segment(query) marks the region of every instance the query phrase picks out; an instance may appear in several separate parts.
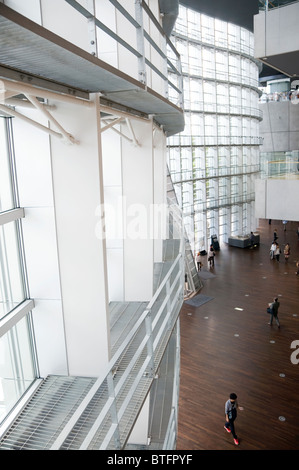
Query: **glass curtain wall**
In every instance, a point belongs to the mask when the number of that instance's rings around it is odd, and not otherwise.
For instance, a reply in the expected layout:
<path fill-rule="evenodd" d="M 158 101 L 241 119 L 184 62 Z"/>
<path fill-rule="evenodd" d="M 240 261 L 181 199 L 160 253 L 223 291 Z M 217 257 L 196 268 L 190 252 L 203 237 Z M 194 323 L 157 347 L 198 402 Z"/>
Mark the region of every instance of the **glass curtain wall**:
<path fill-rule="evenodd" d="M 19 212 L 15 209 L 19 208 L 13 150 L 11 118 L 0 117 L 0 334 L 0 425 L 34 380 L 37 374 L 35 365 L 30 313 L 18 320 L 19 316 L 15 315 L 16 309 L 21 308 L 23 302 L 29 298 L 26 280 L 24 259 L 22 246 L 21 223 Z M 10 321 L 10 328 L 4 327 Z"/>
<path fill-rule="evenodd" d="M 259 171 L 259 123 L 261 115 L 258 105 L 259 98 L 258 79 L 258 66 L 253 58 L 254 48 L 254 37 L 252 33 L 243 28 L 207 16 L 180 5 L 179 15 L 173 34 L 172 41 L 181 56 L 184 85 L 185 128 L 183 132 L 168 138 L 168 164 L 178 199 L 183 210 L 185 225 L 192 248 L 196 251 L 208 248 L 211 241 L 211 236 L 216 235 L 220 242 L 227 242 L 229 236 L 247 233 L 255 229 L 254 206 L 254 181 Z"/>

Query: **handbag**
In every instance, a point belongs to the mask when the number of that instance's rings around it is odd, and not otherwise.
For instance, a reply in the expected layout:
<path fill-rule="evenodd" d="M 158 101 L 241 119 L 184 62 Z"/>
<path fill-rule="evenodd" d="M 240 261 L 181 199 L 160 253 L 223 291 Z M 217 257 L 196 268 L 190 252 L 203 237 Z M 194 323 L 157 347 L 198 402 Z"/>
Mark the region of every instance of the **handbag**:
<path fill-rule="evenodd" d="M 267 309 L 267 313 L 270 314 L 272 313 L 272 310 L 269 306 Z"/>

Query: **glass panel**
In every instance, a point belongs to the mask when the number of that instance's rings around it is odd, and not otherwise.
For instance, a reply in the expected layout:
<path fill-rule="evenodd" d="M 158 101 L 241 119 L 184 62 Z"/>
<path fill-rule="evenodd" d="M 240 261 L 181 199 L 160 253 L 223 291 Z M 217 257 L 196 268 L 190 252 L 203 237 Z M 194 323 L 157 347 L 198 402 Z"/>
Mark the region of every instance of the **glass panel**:
<path fill-rule="evenodd" d="M 12 222 L 5 225 L 0 226 L 0 319 L 4 316 L 21 302 L 25 299 L 23 278 L 19 257 L 19 251 L 17 229 L 17 222 Z"/>
<path fill-rule="evenodd" d="M 25 391 L 31 384 L 35 378 L 32 356 L 31 344 L 27 317 L 25 317 L 6 334 L 0 338 L 0 423 L 12 409 Z"/>
<path fill-rule="evenodd" d="M 8 143 L 6 129 L 6 119 L 0 117 L 0 212 L 8 210 L 14 208 L 13 195 L 12 191 L 11 178 L 11 174 L 9 161 Z"/>
<path fill-rule="evenodd" d="M 181 157 L 181 169 L 176 174 L 190 173 L 191 158 L 187 150 L 188 145 L 192 151 L 193 200 L 187 186 L 174 185 L 187 205 L 183 209 L 185 214 L 189 216 L 188 227 L 194 223 L 193 231 L 195 252 L 204 243 L 209 243 L 209 235 L 218 231 L 224 242 L 228 236 L 243 230 L 248 226 L 247 231 L 255 224 L 253 218 L 254 180 L 259 170 L 259 142 L 258 75 L 258 69 L 253 57 L 254 45 L 254 36 L 251 32 L 237 26 L 193 12 L 180 5 L 179 24 L 187 20 L 188 38 L 181 37 L 176 24 L 175 28 L 178 33 L 173 36 L 177 42 L 181 41 L 180 47 L 184 58 L 182 65 L 185 78 L 184 83 L 188 100 L 186 108 L 189 114 L 185 117 L 186 127 L 176 142 L 172 141 Z M 232 178 L 232 175 L 242 175 L 245 171 L 257 173 L 249 177 Z M 225 205 L 231 206 L 219 214 L 217 207 Z M 197 33 L 199 40 L 194 40 Z"/>

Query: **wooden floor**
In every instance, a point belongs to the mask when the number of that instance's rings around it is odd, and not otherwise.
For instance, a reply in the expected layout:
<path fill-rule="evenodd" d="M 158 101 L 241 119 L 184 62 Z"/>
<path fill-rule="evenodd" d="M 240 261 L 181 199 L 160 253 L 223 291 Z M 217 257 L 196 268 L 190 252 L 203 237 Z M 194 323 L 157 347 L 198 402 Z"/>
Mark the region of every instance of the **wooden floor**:
<path fill-rule="evenodd" d="M 299 242 L 296 231 L 298 224 L 290 221 L 285 232 L 281 222 L 260 220 L 260 246 L 253 249 L 244 249 L 222 245 L 215 258 L 214 278 L 205 280 L 200 294 L 214 298 L 196 309 L 184 303 L 180 316 L 181 324 L 181 372 L 177 450 L 299 450 L 299 366 L 291 363 L 291 343 L 299 338 L 299 276 L 295 275 L 295 263 L 299 258 Z M 234 445 L 232 436 L 224 430 L 224 404 L 232 391 L 238 395 L 239 406 L 244 408 L 238 415 L 235 425 L 240 442 L 238 448 Z M 289 261 L 285 262 L 283 253 L 279 262 L 270 260 L 269 251 L 275 226 L 278 230 L 278 241 L 282 248 L 287 241 L 291 244 L 291 254 Z M 280 305 L 279 316 L 281 326 L 280 331 L 274 322 L 272 327 L 268 325 L 270 315 L 266 313 L 266 306 L 275 296 L 279 296 Z"/>

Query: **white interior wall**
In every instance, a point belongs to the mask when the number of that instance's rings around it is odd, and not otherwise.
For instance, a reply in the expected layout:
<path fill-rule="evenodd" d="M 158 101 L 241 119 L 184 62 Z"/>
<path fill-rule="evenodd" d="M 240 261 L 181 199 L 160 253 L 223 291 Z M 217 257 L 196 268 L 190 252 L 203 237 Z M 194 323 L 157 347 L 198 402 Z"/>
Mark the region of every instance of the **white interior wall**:
<path fill-rule="evenodd" d="M 97 41 L 98 57 L 102 60 L 106 62 L 115 67 L 118 67 L 117 45 L 116 41 L 112 40 L 110 36 L 103 32 L 97 27 L 96 33 L 97 37 Z M 115 8 L 109 0 L 95 0 L 95 7 L 96 17 L 101 19 L 107 27 L 113 31 L 116 31 L 116 21 Z"/>
<path fill-rule="evenodd" d="M 256 180 L 255 185 L 255 218 L 261 218 L 294 221 L 299 221 L 299 206 L 294 202 L 298 200 L 299 188 L 299 180 L 289 180 L 269 179 L 267 180 Z"/>
<path fill-rule="evenodd" d="M 33 21 L 39 24 L 41 24 L 41 23 L 40 0 L 26 0 L 26 2 L 23 1 L 25 0 L 4 0 L 3 3 L 7 6 L 13 9 L 19 13 L 27 17 Z"/>
<path fill-rule="evenodd" d="M 124 292 L 126 301 L 148 301 L 152 298 L 153 285 L 154 243 L 151 237 L 150 212 L 154 199 L 153 174 L 153 127 L 151 121 L 147 122 L 136 121 L 134 124 L 134 132 L 137 140 L 140 144 L 136 147 L 125 139 L 122 139 L 122 159 L 124 210 L 124 226 L 126 230 L 124 234 Z"/>
<path fill-rule="evenodd" d="M 102 133 L 102 143 L 103 165 L 106 216 L 107 241 L 106 239 L 107 257 L 108 283 L 109 301 L 123 301 L 124 297 L 123 249 L 123 225 L 122 202 L 122 174 L 121 151 L 121 137 L 112 129 L 108 129 Z M 118 130 L 120 126 L 116 126 Z"/>
<path fill-rule="evenodd" d="M 25 207 L 25 217 L 22 222 L 30 296 L 35 299 L 35 307 L 33 311 L 33 317 L 40 371 L 41 377 L 50 374 L 67 374 L 68 370 L 65 346 L 62 307 L 56 239 L 56 229 L 53 199 L 51 161 L 49 135 L 14 117 L 13 124 L 15 153 L 20 203 L 21 207 Z M 36 111 L 22 108 L 21 112 L 29 117 L 39 119 L 40 124 L 47 125 L 46 120 Z"/>
<path fill-rule="evenodd" d="M 104 177 L 106 221 L 107 235 L 107 256 L 109 301 L 121 301 L 125 300 L 124 257 L 124 238 L 128 233 L 125 228 L 126 212 L 129 208 L 127 194 L 123 190 L 123 170 L 126 174 L 124 167 L 127 157 L 121 154 L 122 150 L 129 153 L 137 151 L 139 155 L 143 154 L 144 138 L 141 139 L 141 146 L 136 147 L 133 142 L 122 145 L 122 139 L 113 129 L 109 129 L 102 134 L 103 161 Z M 136 187 L 137 181 L 140 177 L 149 178 L 146 182 L 149 191 L 153 191 L 153 196 L 149 197 L 150 205 L 146 209 L 148 227 L 146 227 L 146 236 L 152 238 L 154 249 L 154 262 L 162 262 L 163 246 L 162 240 L 167 237 L 167 224 L 166 173 L 166 138 L 162 129 L 156 128 L 154 132 L 153 148 L 145 150 L 152 156 L 152 172 L 147 175 L 140 174 L 138 168 L 131 168 L 132 188 Z M 130 137 L 129 128 L 123 123 L 122 128 L 124 134 Z M 132 119 L 131 123 L 134 133 L 136 128 L 136 120 Z M 137 127 L 138 133 L 145 123 Z M 136 194 L 136 204 L 138 201 L 139 194 Z M 143 156 L 138 157 L 139 161 L 142 161 Z M 131 279 L 132 272 L 128 275 Z M 116 129 L 120 130 L 119 124 Z M 146 128 L 151 124 L 147 123 Z"/>
<path fill-rule="evenodd" d="M 94 106 L 90 108 L 62 103 L 57 104 L 54 116 L 80 143 L 72 145 L 67 145 L 59 139 L 51 138 L 51 151 L 58 248 L 66 343 L 70 375 L 99 376 L 109 360 L 109 331 L 106 257 L 105 239 L 100 236 L 96 212 L 99 205 L 104 203 L 103 198 L 101 147 L 99 127 L 100 114 L 98 98 L 94 95 Z"/>
<path fill-rule="evenodd" d="M 156 209 L 155 213 L 157 217 L 155 217 L 153 231 L 154 229 L 154 262 L 160 262 L 163 260 L 163 239 L 167 238 L 168 234 L 167 231 L 168 229 L 166 213 L 167 201 L 167 166 L 166 161 L 167 157 L 166 144 L 166 137 L 161 129 L 155 129 L 154 134 L 153 146 L 154 158 L 153 172 L 154 196 L 154 206 Z"/>
<path fill-rule="evenodd" d="M 120 70 L 137 80 L 139 79 L 138 72 L 138 61 L 137 57 L 120 44 L 118 44 L 118 61 Z M 136 28 L 125 18 L 123 14 L 116 10 L 115 14 L 116 16 L 116 32 L 121 38 L 125 38 L 125 41 L 132 47 L 137 50 Z M 133 18 L 135 18 L 135 2 L 125 2 L 124 7 Z"/>
<path fill-rule="evenodd" d="M 46 28 L 75 45 L 89 52 L 91 51 L 90 40 L 88 29 L 88 24 L 87 19 L 74 8 L 65 1 L 57 0 L 40 0 L 41 3 L 42 25 Z"/>

